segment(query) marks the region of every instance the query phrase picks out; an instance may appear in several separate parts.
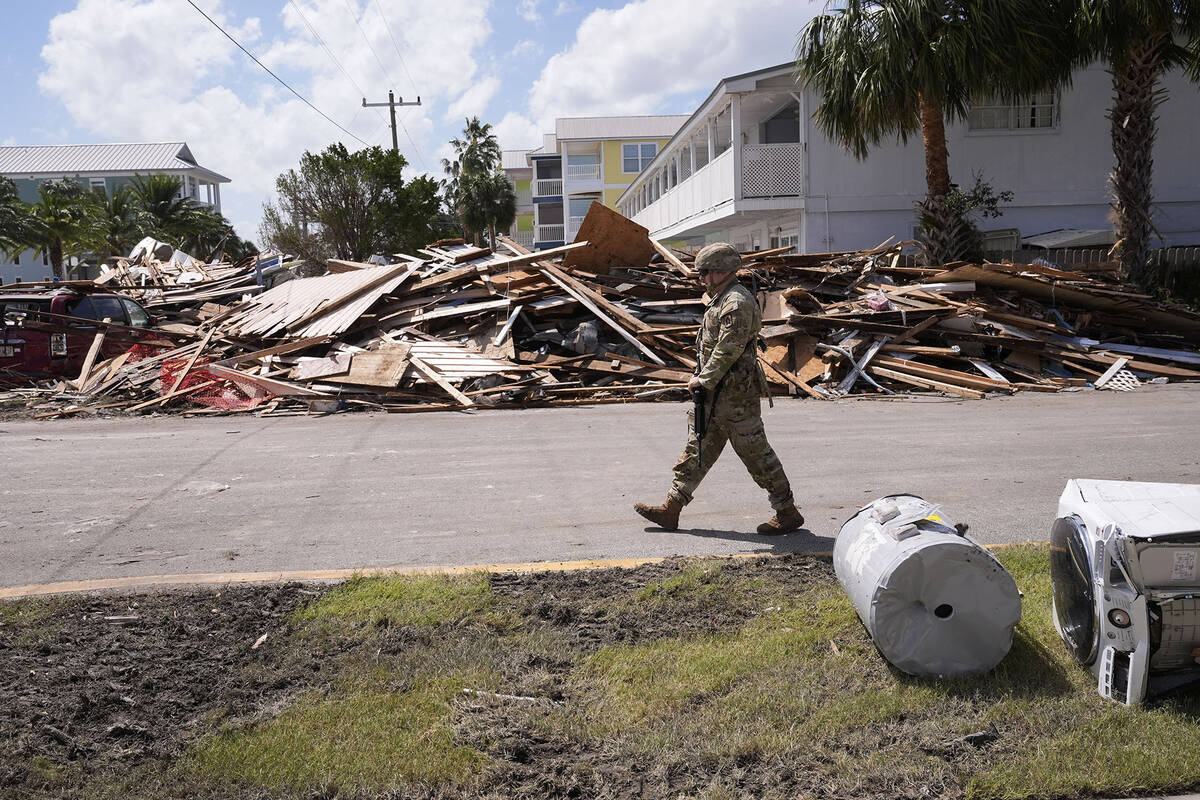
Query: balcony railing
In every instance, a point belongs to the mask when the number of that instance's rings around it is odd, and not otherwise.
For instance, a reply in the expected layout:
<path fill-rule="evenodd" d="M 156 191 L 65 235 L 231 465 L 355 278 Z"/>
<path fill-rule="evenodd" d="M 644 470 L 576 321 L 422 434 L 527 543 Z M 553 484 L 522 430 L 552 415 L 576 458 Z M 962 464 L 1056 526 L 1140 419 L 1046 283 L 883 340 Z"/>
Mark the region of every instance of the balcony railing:
<path fill-rule="evenodd" d="M 582 224 L 586 216 L 573 216 L 575 215 L 569 217 L 569 221 L 570 227 L 577 230 Z"/>
<path fill-rule="evenodd" d="M 534 235 L 533 231 L 513 231 L 507 236 L 522 247 L 532 248 L 534 241 Z"/>
<path fill-rule="evenodd" d="M 567 177 L 573 180 L 600 180 L 600 164 L 577 164 L 573 165 L 569 164 L 567 167 Z"/>
<path fill-rule="evenodd" d="M 540 179 L 535 182 L 534 196 L 558 196 L 562 195 L 562 191 L 563 183 L 561 179 Z"/>
<path fill-rule="evenodd" d="M 565 226 L 561 224 L 555 225 L 540 225 L 536 226 L 536 241 L 540 242 L 557 241 L 564 241 L 565 231 Z"/>
<path fill-rule="evenodd" d="M 771 144 L 747 145 L 743 147 L 743 197 L 755 197 L 797 196 L 803 193 L 803 144 Z"/>

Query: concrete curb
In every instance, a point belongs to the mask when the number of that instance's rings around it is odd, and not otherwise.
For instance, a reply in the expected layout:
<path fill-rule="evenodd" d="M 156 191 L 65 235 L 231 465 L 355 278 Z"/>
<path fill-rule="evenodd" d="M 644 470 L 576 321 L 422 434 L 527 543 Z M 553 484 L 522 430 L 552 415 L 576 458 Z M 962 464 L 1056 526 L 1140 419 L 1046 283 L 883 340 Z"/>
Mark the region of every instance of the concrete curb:
<path fill-rule="evenodd" d="M 661 563 L 673 557 L 657 557 L 546 562 L 524 562 L 453 566 L 408 567 L 365 567 L 344 569 L 180 574 L 169 574 L 32 584 L 0 588 L 0 600 L 44 595 L 161 587 L 275 583 L 286 582 L 322 582 L 346 580 L 356 576 L 466 574 L 474 572 L 502 573 L 517 572 L 547 572 L 620 568 L 632 568 L 648 564 Z M 761 552 L 715 556 L 721 558 L 739 559 L 772 557 Z M 802 553 L 827 559 L 833 554 L 829 551 Z M 685 558 L 706 558 L 714 556 L 686 556 Z"/>
<path fill-rule="evenodd" d="M 294 582 L 329 582 L 346 580 L 357 576 L 459 574 L 478 572 L 498 573 L 519 572 L 545 572 L 629 568 L 658 563 L 680 556 L 617 559 L 598 559 L 570 561 L 497 563 L 472 565 L 363 567 L 342 569 L 178 574 L 167 574 L 31 584 L 0 588 L 0 600 L 49 595 L 131 589 L 135 590 L 171 586 L 198 586 Z M 741 553 L 715 556 L 681 556 L 686 558 L 719 558 L 740 559 L 772 557 L 763 553 Z M 986 549 L 994 550 L 1040 542 L 985 544 Z M 797 554 L 822 558 L 832 558 L 832 551 L 798 551 Z"/>

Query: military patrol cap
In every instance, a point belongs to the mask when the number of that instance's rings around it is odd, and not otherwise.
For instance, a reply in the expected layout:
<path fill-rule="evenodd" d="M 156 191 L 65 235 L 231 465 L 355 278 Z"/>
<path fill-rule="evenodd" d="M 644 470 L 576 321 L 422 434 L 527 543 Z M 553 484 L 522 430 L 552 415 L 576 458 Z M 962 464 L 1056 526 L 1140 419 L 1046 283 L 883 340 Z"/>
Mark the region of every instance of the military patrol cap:
<path fill-rule="evenodd" d="M 742 267 L 743 262 L 738 252 L 732 245 L 722 242 L 708 244 L 698 252 L 695 261 L 695 268 L 701 272 L 731 272 L 736 271 Z"/>

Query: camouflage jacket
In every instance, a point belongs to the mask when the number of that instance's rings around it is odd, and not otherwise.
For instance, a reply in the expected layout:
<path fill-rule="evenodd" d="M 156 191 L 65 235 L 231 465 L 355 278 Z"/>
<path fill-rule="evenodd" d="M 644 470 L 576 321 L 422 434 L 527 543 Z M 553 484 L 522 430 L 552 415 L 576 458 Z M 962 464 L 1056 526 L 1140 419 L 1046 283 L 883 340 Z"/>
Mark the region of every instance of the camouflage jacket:
<path fill-rule="evenodd" d="M 760 389 L 756 342 L 761 326 L 761 313 L 755 298 L 749 290 L 735 280 L 721 293 L 710 300 L 696 338 L 697 374 L 704 389 L 711 393 L 728 374 L 727 384 L 734 384 L 738 392 L 760 396 Z"/>

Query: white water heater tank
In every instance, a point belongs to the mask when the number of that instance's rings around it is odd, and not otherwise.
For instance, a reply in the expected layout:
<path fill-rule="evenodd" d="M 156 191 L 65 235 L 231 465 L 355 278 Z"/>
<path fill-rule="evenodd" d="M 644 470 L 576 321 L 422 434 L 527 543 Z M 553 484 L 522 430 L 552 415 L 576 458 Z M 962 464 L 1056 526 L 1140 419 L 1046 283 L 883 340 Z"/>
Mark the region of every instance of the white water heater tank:
<path fill-rule="evenodd" d="M 881 654 L 895 667 L 907 673 L 922 676 L 954 676 L 987 671 L 996 666 L 1010 650 L 1015 626 L 1021 617 L 1021 598 L 1014 579 L 992 554 L 968 538 L 937 512 L 941 508 L 914 495 L 885 496 L 866 506 L 840 528 L 833 552 L 834 567 L 838 578 Z"/>

